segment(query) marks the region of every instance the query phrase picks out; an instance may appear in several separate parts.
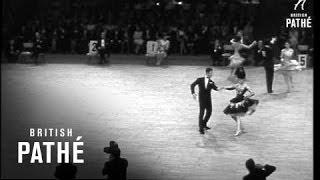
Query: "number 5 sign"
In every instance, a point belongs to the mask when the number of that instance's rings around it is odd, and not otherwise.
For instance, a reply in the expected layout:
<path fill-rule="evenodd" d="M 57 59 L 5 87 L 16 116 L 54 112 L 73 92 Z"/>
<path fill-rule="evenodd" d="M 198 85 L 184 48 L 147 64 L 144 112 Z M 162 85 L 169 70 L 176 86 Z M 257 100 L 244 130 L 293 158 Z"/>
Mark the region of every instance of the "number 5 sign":
<path fill-rule="evenodd" d="M 301 54 L 299 55 L 298 56 L 298 61 L 303 68 L 306 68 L 307 66 L 307 61 L 308 55 L 306 54 Z"/>
<path fill-rule="evenodd" d="M 147 48 L 146 49 L 147 55 L 155 55 L 157 53 L 158 47 L 158 43 L 155 41 L 148 41 L 147 44 Z"/>
<path fill-rule="evenodd" d="M 98 53 L 96 48 L 97 42 L 98 41 L 92 40 L 89 42 L 89 53 L 90 55 L 94 55 Z"/>

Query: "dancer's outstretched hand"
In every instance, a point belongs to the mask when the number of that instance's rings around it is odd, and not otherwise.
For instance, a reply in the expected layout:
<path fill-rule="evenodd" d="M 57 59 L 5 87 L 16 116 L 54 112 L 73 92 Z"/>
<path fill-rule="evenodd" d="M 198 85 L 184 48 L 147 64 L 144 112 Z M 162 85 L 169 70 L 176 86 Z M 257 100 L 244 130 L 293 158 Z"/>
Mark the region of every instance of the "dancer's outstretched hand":
<path fill-rule="evenodd" d="M 256 40 L 252 42 L 252 44 L 253 46 L 257 44 L 257 41 Z"/>

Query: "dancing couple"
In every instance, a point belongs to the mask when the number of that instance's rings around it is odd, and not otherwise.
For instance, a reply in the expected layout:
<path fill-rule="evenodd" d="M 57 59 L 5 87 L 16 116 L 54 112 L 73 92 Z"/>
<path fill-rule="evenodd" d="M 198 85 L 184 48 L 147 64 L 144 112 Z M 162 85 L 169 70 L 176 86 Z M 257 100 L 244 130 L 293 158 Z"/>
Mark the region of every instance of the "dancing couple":
<path fill-rule="evenodd" d="M 281 50 L 280 60 L 281 60 L 280 64 L 274 64 L 273 59 L 273 55 L 272 50 L 274 45 L 277 40 L 277 37 L 272 37 L 272 39 L 264 45 L 263 41 L 261 39 L 258 43 L 258 48 L 256 55 L 257 60 L 262 61 L 265 69 L 266 75 L 267 92 L 270 94 L 273 93 L 272 87 L 274 72 L 277 72 L 283 75 L 285 83 L 287 87 L 287 92 L 291 92 L 293 87 L 293 72 L 297 71 L 301 71 L 303 67 L 302 67 L 298 61 L 293 59 L 294 55 L 294 51 L 291 47 L 289 42 L 286 42 L 284 45 L 285 48 Z M 241 36 L 237 36 L 230 41 L 234 49 L 234 54 L 229 58 L 230 62 L 229 66 L 231 69 L 230 76 L 227 78 L 232 82 L 237 82 L 237 78 L 235 73 L 239 68 L 243 69 L 242 65 L 245 59 L 240 55 L 239 51 L 242 49 L 249 49 L 256 45 L 258 42 L 254 41 L 249 45 L 246 45 L 241 42 Z"/>
<path fill-rule="evenodd" d="M 280 59 L 280 63 L 275 65 L 273 60 L 274 54 L 274 50 L 277 45 L 275 45 L 277 41 L 277 37 L 272 37 L 270 41 L 263 42 L 263 40 L 259 40 L 258 43 L 258 47 L 256 52 L 255 57 L 258 62 L 262 62 L 263 65 L 266 73 L 266 77 L 267 91 L 269 94 L 273 93 L 272 87 L 274 75 L 274 72 L 276 72 L 283 75 L 285 83 L 287 87 L 287 92 L 291 92 L 293 87 L 293 72 L 297 71 L 301 71 L 303 68 L 297 60 L 294 60 L 294 54 L 295 54 L 294 50 L 290 47 L 290 43 L 289 42 L 285 42 L 284 47 L 281 51 Z"/>
<path fill-rule="evenodd" d="M 200 110 L 199 113 L 199 130 L 200 134 L 204 134 L 206 129 L 207 130 L 211 129 L 207 125 L 208 120 L 209 120 L 212 113 L 211 90 L 219 91 L 224 89 L 227 90 L 236 90 L 236 97 L 230 100 L 229 105 L 224 109 L 224 113 L 231 116 L 232 119 L 236 121 L 237 127 L 235 135 L 236 136 L 240 135 L 243 130 L 240 117 L 253 114 L 257 105 L 258 105 L 259 101 L 254 99 L 250 99 L 254 94 L 254 93 L 245 82 L 245 73 L 243 68 L 238 68 L 235 74 L 238 79 L 238 83 L 234 85 L 226 87 L 222 87 L 218 88 L 212 80 L 213 71 L 212 68 L 207 68 L 206 71 L 205 77 L 201 77 L 199 78 L 191 84 L 191 92 L 195 100 L 197 96 L 195 92 L 195 86 L 198 85 L 199 93 L 199 98 L 198 96 Z"/>

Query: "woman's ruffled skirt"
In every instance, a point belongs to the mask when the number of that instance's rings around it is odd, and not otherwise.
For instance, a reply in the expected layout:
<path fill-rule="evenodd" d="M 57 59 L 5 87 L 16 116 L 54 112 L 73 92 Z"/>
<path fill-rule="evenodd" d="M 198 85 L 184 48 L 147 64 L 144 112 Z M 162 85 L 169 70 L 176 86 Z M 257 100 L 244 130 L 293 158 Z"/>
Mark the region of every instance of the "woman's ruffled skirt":
<path fill-rule="evenodd" d="M 235 54 L 229 57 L 230 62 L 229 67 L 232 68 L 236 68 L 240 66 L 241 66 L 245 59 L 238 54 Z"/>
<path fill-rule="evenodd" d="M 274 71 L 301 71 L 303 68 L 298 61 L 294 60 L 289 60 L 291 61 L 280 64 L 275 64 L 274 67 Z"/>
<path fill-rule="evenodd" d="M 249 98 L 242 101 L 236 103 L 230 102 L 230 104 L 225 108 L 223 112 L 227 115 L 236 116 L 241 116 L 250 115 L 254 113 L 258 104 L 259 104 L 259 100 Z"/>

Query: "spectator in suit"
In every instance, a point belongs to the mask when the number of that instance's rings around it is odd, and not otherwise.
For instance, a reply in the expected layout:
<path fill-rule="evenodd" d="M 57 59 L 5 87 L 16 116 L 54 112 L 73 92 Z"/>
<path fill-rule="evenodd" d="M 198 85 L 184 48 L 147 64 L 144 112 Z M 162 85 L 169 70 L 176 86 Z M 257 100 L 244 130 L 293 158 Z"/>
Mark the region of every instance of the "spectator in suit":
<path fill-rule="evenodd" d="M 104 165 L 104 169 L 103 167 L 102 173 L 105 177 L 105 175 L 109 176 L 106 178 L 109 180 L 126 180 L 127 178 L 127 172 L 128 162 L 125 158 L 121 158 L 120 156 L 121 152 L 119 148 L 117 143 L 114 141 L 110 141 L 109 143 L 109 147 L 106 147 L 104 148 L 104 152 L 110 155 L 109 157 L 109 161 L 107 161 Z"/>
<path fill-rule="evenodd" d="M 32 56 L 34 59 L 35 64 L 38 64 L 39 54 L 42 53 L 43 53 L 44 47 L 44 43 L 42 38 L 41 37 L 39 32 L 36 32 L 35 34 L 35 38 L 33 42 L 33 52 Z"/>
<path fill-rule="evenodd" d="M 124 53 L 129 54 L 130 50 L 130 46 L 129 39 L 128 30 L 125 26 L 125 28 L 120 28 L 118 37 L 120 41 L 121 49 L 121 53 Z"/>
<path fill-rule="evenodd" d="M 106 39 L 106 35 L 105 32 L 102 32 L 99 39 L 98 38 L 97 48 L 100 58 L 100 64 L 109 63 L 109 60 L 107 60 L 106 61 L 105 54 L 107 54 L 107 58 L 109 59 L 110 55 L 110 44 L 109 40 Z"/>
<path fill-rule="evenodd" d="M 71 36 L 71 41 L 70 46 L 71 52 L 72 54 L 77 52 L 78 47 L 77 49 L 77 47 L 80 41 L 81 37 L 81 33 L 79 29 L 79 27 L 75 27 L 72 32 L 70 38 Z"/>
<path fill-rule="evenodd" d="M 182 27 L 179 27 L 177 31 L 177 39 L 179 46 L 179 51 L 180 55 L 182 55 L 186 53 L 186 38 L 187 40 L 186 34 Z"/>
<path fill-rule="evenodd" d="M 212 66 L 218 65 L 222 65 L 222 57 L 223 49 L 220 43 L 219 39 L 216 39 L 214 43 L 214 49 L 213 49 L 211 54 L 212 62 Z"/>
<path fill-rule="evenodd" d="M 276 167 L 267 164 L 263 166 L 259 164 L 255 164 L 255 163 L 253 159 L 248 159 L 246 162 L 246 167 L 250 173 L 243 177 L 243 180 L 266 180 L 266 176 L 267 177 L 271 174 L 276 170 Z"/>

